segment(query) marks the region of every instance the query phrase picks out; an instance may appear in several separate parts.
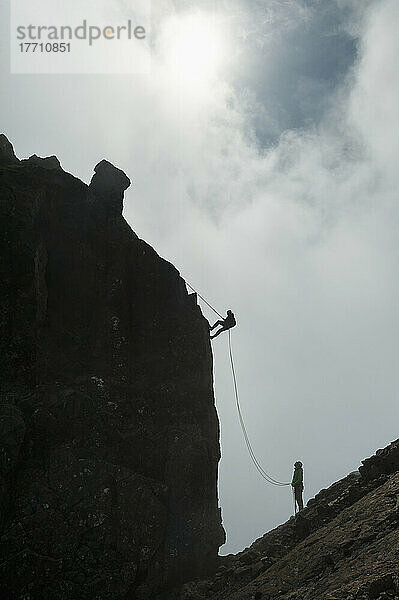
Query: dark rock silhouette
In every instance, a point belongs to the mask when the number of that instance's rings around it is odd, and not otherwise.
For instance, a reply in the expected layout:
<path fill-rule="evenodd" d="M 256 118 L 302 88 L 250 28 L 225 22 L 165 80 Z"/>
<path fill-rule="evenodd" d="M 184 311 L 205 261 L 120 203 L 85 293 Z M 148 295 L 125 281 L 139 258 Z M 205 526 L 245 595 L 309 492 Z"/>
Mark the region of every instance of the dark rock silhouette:
<path fill-rule="evenodd" d="M 399 439 L 364 461 L 359 469 L 316 495 L 298 515 L 260 538 L 239 554 L 220 557 L 219 567 L 215 577 L 189 583 L 167 596 L 167 600 L 250 600 L 258 593 L 260 597 L 269 600 L 399 600 Z"/>
<path fill-rule="evenodd" d="M 386 447 L 377 451 L 375 455 L 362 461 L 362 466 L 359 467 L 359 472 L 364 480 L 373 480 L 382 475 L 388 475 L 397 471 L 399 463 L 399 440 L 397 440 Z"/>
<path fill-rule="evenodd" d="M 219 429 L 214 403 L 209 325 L 176 269 L 136 235 L 122 217 L 124 192 L 130 185 L 129 177 L 106 160 L 99 162 L 89 186 L 63 171 L 56 157 L 33 157 L 19 161 L 5 135 L 0 135 L 0 599 L 11 600 L 246 600 L 399 600 L 399 439 L 362 462 L 360 469 L 317 494 L 300 514 L 262 537 L 238 554 L 217 558 L 217 552 L 224 539 L 217 499 L 217 470 L 219 458 Z"/>
<path fill-rule="evenodd" d="M 124 192 L 131 184 L 130 180 L 123 171 L 115 167 L 109 161 L 103 160 L 94 167 L 95 172 L 90 183 L 89 189 L 94 195 L 98 204 L 109 213 L 107 214 L 117 216 L 122 214 L 123 208 L 123 202 Z"/>
<path fill-rule="evenodd" d="M 32 165 L 40 167 L 44 169 L 50 170 L 57 169 L 61 169 L 60 162 L 56 156 L 51 156 L 43 158 L 38 156 L 34 154 L 26 160 L 21 161 L 22 163 L 26 163 L 32 166 Z"/>
<path fill-rule="evenodd" d="M 125 174 L 105 160 L 98 163 L 90 187 L 62 170 L 56 157 L 18 161 L 6 136 L 0 136 L 0 254 L 1 258 L 0 375 L 0 501 L 1 521 L 0 556 L 0 597 L 9 600 L 95 600 L 150 599 L 161 589 L 214 572 L 223 535 L 217 496 L 217 472 L 219 457 L 219 431 L 213 396 L 212 363 L 208 324 L 177 270 L 135 235 L 121 215 L 124 191 L 131 183 Z"/>
<path fill-rule="evenodd" d="M 12 145 L 4 134 L 0 134 L 0 163 L 15 163 L 19 162 L 15 155 L 14 150 Z"/>

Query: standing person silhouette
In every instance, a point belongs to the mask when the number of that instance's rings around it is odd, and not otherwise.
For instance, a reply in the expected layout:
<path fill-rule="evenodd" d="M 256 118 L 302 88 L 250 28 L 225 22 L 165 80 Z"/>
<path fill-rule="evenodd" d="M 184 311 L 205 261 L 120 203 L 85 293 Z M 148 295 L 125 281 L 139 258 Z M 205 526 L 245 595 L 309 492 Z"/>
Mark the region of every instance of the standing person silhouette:
<path fill-rule="evenodd" d="M 296 461 L 294 464 L 294 472 L 292 481 L 291 486 L 293 487 L 295 499 L 295 508 L 298 507 L 298 511 L 302 510 L 304 506 L 303 499 L 303 491 L 304 487 L 303 482 L 303 466 L 301 461 Z"/>

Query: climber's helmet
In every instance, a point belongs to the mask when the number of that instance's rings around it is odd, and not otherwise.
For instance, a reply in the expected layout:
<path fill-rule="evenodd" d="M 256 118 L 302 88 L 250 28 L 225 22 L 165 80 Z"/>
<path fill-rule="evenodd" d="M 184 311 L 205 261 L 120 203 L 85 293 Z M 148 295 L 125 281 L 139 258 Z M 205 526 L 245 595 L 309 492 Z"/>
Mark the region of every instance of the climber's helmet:
<path fill-rule="evenodd" d="M 294 463 L 294 467 L 297 468 L 302 468 L 302 466 L 303 466 L 301 461 L 297 461 Z"/>

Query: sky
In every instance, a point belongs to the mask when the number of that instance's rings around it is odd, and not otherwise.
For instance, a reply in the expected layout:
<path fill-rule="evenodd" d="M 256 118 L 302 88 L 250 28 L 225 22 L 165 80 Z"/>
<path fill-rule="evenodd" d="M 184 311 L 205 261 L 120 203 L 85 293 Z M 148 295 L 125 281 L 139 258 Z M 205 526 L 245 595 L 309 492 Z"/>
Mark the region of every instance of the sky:
<path fill-rule="evenodd" d="M 232 336 L 243 415 L 257 457 L 267 471 L 279 481 L 290 481 L 293 461 L 301 459 L 305 467 L 305 500 L 359 466 L 361 460 L 398 437 L 399 308 L 398 166 L 399 140 L 399 3 L 395 0 L 250 0 L 188 1 L 158 0 L 152 4 L 153 24 L 150 34 L 151 74 L 143 75 L 9 75 L 8 0 L 0 4 L 0 129 L 12 142 L 19 157 L 57 155 L 64 169 L 89 182 L 95 165 L 104 157 L 126 172 L 135 184 L 126 193 L 124 215 L 134 230 L 180 270 L 182 276 L 221 312 L 233 308 L 238 322 Z M 237 552 L 292 514 L 291 488 L 272 488 L 261 479 L 248 458 L 236 414 L 226 335 L 213 341 L 216 403 L 221 425 L 222 455 L 219 478 L 219 495 L 227 541 L 221 553 Z M 129 14 L 131 0 L 120 0 L 122 10 Z M 211 321 L 215 316 L 204 306 L 204 313 Z"/>

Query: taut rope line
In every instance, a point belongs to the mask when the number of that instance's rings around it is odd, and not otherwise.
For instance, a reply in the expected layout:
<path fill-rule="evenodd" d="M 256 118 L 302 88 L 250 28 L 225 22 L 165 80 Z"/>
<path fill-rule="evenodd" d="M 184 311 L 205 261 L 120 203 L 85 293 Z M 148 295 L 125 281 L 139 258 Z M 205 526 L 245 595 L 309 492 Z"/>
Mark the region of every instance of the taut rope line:
<path fill-rule="evenodd" d="M 194 292 L 196 293 L 199 298 L 201 298 L 206 305 L 218 316 L 223 319 L 224 318 L 208 301 L 202 296 L 187 282 L 185 282 L 188 287 Z"/>

